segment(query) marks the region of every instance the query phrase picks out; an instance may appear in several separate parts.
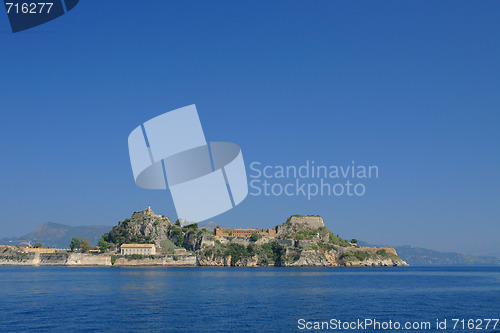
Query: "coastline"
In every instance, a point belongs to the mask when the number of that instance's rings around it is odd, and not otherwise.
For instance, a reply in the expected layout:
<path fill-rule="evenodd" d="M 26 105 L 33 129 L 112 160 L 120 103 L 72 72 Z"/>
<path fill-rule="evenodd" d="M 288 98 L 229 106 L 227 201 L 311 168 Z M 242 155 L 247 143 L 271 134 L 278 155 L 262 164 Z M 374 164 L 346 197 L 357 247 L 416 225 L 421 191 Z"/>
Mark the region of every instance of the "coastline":
<path fill-rule="evenodd" d="M 13 255 L 7 256 L 0 256 L 0 267 L 25 266 L 32 266 L 36 267 L 47 266 L 74 267 L 402 267 L 407 265 L 395 263 L 387 261 L 380 261 L 376 263 L 351 262 L 343 264 L 328 265 L 322 264 L 294 265 L 289 265 L 285 263 L 278 263 L 274 265 L 258 265 L 257 262 L 246 262 L 236 265 L 231 265 L 231 257 L 219 262 L 212 262 L 208 263 L 194 254 L 176 255 L 163 255 L 140 258 L 133 258 L 108 254 L 97 254 L 75 253 L 69 252 L 52 254 L 44 253 L 30 253 L 17 256 Z"/>
<path fill-rule="evenodd" d="M 86 239 L 73 238 L 68 248 L 43 248 L 39 242 L 36 247 L 0 246 L 0 265 L 11 266 L 160 266 L 168 267 L 183 266 L 200 266 L 287 267 L 327 267 L 346 266 L 350 267 L 409 266 L 406 262 L 399 257 L 395 249 L 390 247 L 358 246 L 355 238 L 350 242 L 336 235 L 326 227 L 322 218 L 314 215 L 292 215 L 284 223 L 273 228 L 225 229 L 216 226 L 213 231 L 199 229 L 197 224 L 182 226 L 180 222 L 172 223 L 168 217 L 155 214 L 149 206 L 145 210 L 132 213 L 131 219 L 125 219 L 101 237 L 96 248 Z"/>

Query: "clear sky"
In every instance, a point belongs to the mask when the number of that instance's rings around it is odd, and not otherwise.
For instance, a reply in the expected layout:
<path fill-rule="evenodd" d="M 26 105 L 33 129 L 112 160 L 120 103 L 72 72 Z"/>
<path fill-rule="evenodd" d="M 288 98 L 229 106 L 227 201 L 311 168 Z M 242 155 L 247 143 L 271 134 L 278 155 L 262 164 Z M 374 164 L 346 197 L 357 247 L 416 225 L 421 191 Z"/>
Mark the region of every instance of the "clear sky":
<path fill-rule="evenodd" d="M 308 159 L 324 165 L 372 164 L 379 166 L 379 179 L 367 181 L 367 192 L 363 197 L 249 197 L 237 207 L 212 220 L 227 227 L 271 227 L 281 223 L 291 214 L 320 214 L 330 229 L 344 237 L 394 245 L 408 244 L 436 249 L 481 253 L 500 253 L 500 172 L 500 2 L 496 1 L 391 1 L 130 1 L 83 1 L 67 14 L 42 26 L 15 34 L 11 33 L 6 13 L 0 14 L 0 107 L 2 118 L 1 144 L 0 237 L 21 235 L 48 221 L 74 225 L 97 224 L 112 225 L 150 204 L 156 212 L 177 219 L 169 191 L 145 191 L 135 186 L 128 157 L 127 136 L 136 126 L 164 112 L 195 103 L 208 141 L 231 141 L 241 146 L 248 173 L 250 162 L 274 165 L 301 165 Z"/>

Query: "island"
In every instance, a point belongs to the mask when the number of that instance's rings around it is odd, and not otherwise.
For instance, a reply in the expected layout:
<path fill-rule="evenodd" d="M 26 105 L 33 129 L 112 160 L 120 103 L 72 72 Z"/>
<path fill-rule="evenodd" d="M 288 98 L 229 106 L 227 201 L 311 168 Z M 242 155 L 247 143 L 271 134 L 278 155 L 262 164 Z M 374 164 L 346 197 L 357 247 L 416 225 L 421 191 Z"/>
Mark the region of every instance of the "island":
<path fill-rule="evenodd" d="M 75 241 L 70 249 L 35 248 L 16 246 L 0 246 L 0 266 L 114 266 L 118 267 L 129 266 L 233 266 L 256 267 L 320 267 L 343 266 L 409 266 L 406 262 L 399 257 L 393 247 L 358 246 L 356 240 L 347 241 L 329 230 L 320 216 L 291 215 L 284 223 L 273 228 L 263 228 L 229 229 L 216 226 L 201 228 L 195 223 L 182 223 L 179 219 L 174 223 L 166 216 L 155 214 L 149 206 L 147 209 L 133 213 L 131 218 L 121 221 L 108 232 L 103 235 L 94 249 Z"/>

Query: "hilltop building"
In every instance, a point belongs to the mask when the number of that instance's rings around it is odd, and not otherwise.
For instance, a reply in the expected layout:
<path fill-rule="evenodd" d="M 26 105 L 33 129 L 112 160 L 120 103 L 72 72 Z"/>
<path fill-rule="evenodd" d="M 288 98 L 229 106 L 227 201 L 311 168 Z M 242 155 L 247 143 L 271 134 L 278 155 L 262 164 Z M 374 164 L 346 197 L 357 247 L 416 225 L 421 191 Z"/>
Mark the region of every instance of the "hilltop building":
<path fill-rule="evenodd" d="M 156 246 L 153 244 L 122 244 L 121 247 L 121 254 L 124 255 L 140 254 L 143 255 L 152 255 L 156 254 Z"/>
<path fill-rule="evenodd" d="M 276 229 L 250 228 L 243 229 L 239 228 L 235 229 L 224 229 L 219 228 L 215 229 L 215 235 L 218 236 L 223 236 L 242 237 L 249 238 L 253 233 L 257 234 L 261 236 L 274 237 L 276 234 Z"/>

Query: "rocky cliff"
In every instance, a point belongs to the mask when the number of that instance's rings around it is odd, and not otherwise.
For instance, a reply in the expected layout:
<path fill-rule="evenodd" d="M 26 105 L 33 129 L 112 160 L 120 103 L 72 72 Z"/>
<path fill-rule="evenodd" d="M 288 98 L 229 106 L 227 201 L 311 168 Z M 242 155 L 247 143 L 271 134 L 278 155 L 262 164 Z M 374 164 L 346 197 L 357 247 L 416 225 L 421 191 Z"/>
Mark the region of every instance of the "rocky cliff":
<path fill-rule="evenodd" d="M 149 207 L 145 210 L 132 213 L 131 218 L 120 221 L 118 225 L 114 226 L 109 232 L 103 235 L 104 240 L 115 245 L 119 246 L 124 243 L 148 243 L 160 246 L 162 241 L 168 239 L 168 235 L 170 230 L 173 225 L 169 218 L 162 215 L 157 215 Z"/>
<path fill-rule="evenodd" d="M 174 253 L 176 249 L 185 249 L 189 251 L 196 251 L 206 247 L 214 246 L 214 239 L 213 232 L 203 229 L 199 229 L 196 224 L 181 226 L 180 222 L 172 223 L 168 217 L 156 214 L 149 208 L 138 212 L 134 212 L 130 219 L 125 219 L 115 226 L 107 233 L 103 235 L 103 240 L 109 243 L 109 247 L 118 251 L 120 246 L 125 243 L 155 244 L 159 252 L 163 254 L 170 254 Z"/>

